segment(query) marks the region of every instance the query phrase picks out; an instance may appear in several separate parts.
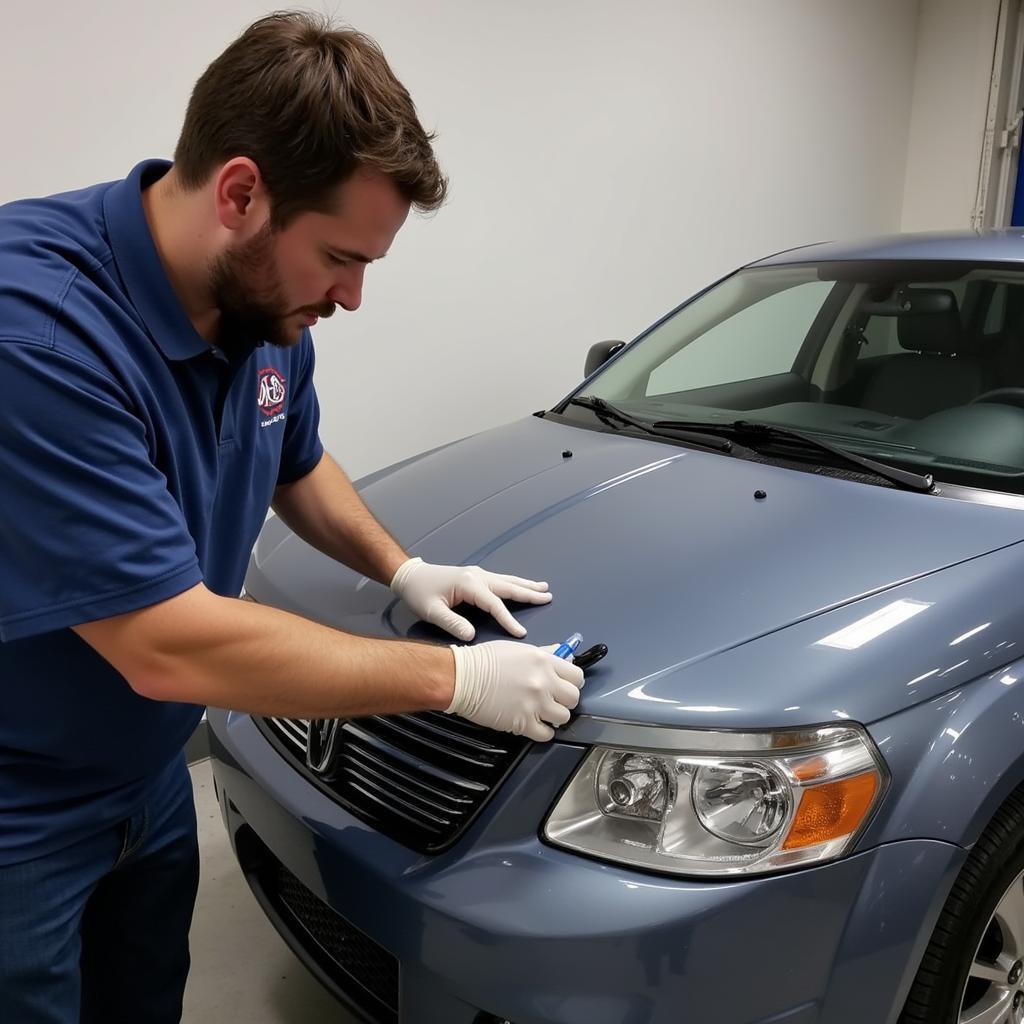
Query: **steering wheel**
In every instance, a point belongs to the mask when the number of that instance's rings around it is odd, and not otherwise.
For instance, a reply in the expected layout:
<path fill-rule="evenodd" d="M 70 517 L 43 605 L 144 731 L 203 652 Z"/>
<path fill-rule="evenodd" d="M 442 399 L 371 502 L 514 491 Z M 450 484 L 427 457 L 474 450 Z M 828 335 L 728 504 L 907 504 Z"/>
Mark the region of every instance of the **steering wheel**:
<path fill-rule="evenodd" d="M 994 403 L 1014 406 L 1024 408 L 1024 387 L 1003 387 L 988 391 L 972 399 L 969 404 L 984 403 Z"/>

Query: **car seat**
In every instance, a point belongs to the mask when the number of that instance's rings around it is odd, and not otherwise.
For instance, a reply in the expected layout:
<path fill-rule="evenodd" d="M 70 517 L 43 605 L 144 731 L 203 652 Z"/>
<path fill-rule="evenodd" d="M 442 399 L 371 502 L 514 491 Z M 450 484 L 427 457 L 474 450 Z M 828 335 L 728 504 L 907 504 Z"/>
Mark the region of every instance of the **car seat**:
<path fill-rule="evenodd" d="M 875 371 L 866 383 L 861 401 L 862 408 L 893 416 L 918 419 L 944 409 L 968 403 L 986 390 L 987 376 L 984 364 L 961 325 L 959 313 L 955 308 L 942 312 L 898 317 L 897 336 L 900 346 L 907 351 L 889 358 Z"/>

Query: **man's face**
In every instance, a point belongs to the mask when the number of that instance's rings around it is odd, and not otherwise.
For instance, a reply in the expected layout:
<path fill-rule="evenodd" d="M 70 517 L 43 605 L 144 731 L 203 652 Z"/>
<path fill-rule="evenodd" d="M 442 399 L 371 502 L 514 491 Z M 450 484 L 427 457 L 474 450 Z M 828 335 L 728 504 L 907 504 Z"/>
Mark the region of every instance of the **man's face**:
<path fill-rule="evenodd" d="M 302 213 L 281 230 L 275 232 L 268 221 L 256 234 L 219 254 L 210 268 L 210 290 L 215 304 L 221 313 L 220 340 L 223 345 L 264 340 L 284 348 L 299 342 L 304 327 L 312 326 L 318 318 L 331 316 L 338 304 L 351 312 L 360 306 L 363 275 L 367 264 L 384 256 L 408 215 L 409 205 L 388 177 L 370 172 L 359 172 L 339 188 L 332 213 Z"/>

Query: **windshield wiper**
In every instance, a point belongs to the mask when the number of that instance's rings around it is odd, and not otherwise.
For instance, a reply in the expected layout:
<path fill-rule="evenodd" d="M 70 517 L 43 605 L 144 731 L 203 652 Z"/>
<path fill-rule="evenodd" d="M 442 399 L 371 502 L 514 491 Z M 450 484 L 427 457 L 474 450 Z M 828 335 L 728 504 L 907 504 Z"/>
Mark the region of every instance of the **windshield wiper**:
<path fill-rule="evenodd" d="M 732 448 L 732 443 L 729 439 L 689 430 L 684 426 L 676 426 L 669 422 L 664 422 L 660 425 L 648 423 L 635 419 L 603 399 L 591 396 L 583 396 L 571 398 L 567 404 L 589 409 L 605 424 L 614 427 L 624 425 L 629 426 L 655 437 L 678 440 L 714 450 L 729 453 Z"/>
<path fill-rule="evenodd" d="M 932 474 L 919 474 L 897 468 L 884 462 L 866 457 L 829 443 L 817 437 L 794 429 L 756 422 L 740 420 L 718 423 L 683 420 L 664 420 L 651 423 L 652 429 L 694 429 L 730 438 L 743 446 L 757 450 L 776 441 L 797 441 L 810 448 L 830 454 L 846 462 L 854 464 L 907 489 L 923 492 L 930 492 L 935 485 Z M 799 455 L 794 452 L 786 454 Z"/>
<path fill-rule="evenodd" d="M 803 445 L 855 465 L 902 487 L 919 492 L 930 492 L 935 485 L 932 474 L 918 474 L 860 455 L 797 430 L 762 423 L 740 420 L 729 422 L 707 422 L 691 420 L 662 420 L 646 422 L 636 419 L 605 400 L 590 395 L 571 398 L 568 404 L 589 409 L 609 426 L 626 425 L 652 436 L 675 439 L 724 452 L 732 451 L 731 440 L 755 450 L 780 440 L 798 441 Z"/>

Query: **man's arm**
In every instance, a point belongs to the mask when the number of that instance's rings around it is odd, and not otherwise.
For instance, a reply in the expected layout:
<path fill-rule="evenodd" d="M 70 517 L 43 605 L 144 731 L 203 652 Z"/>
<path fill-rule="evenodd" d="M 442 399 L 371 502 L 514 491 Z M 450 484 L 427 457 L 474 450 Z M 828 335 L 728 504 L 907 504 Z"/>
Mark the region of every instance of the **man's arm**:
<path fill-rule="evenodd" d="M 454 691 L 454 658 L 449 647 L 421 643 L 372 639 L 334 630 L 279 609 L 216 595 L 200 584 L 173 598 L 132 612 L 73 627 L 75 632 L 117 669 L 137 692 L 152 699 L 188 702 L 269 715 L 296 717 L 345 717 L 366 714 L 448 708 Z"/>
<path fill-rule="evenodd" d="M 387 586 L 399 568 L 409 557 L 368 509 L 341 468 L 325 451 L 316 467 L 298 481 L 276 488 L 272 504 L 273 509 L 296 534 L 312 546 L 338 561 Z"/>
<path fill-rule="evenodd" d="M 362 637 L 335 630 L 277 609 L 214 594 L 199 584 L 177 596 L 139 610 L 71 627 L 79 636 L 111 664 L 141 696 L 156 700 L 179 701 L 275 716 L 311 718 L 332 718 L 426 710 L 447 710 L 489 727 L 520 733 L 538 741 L 552 738 L 553 727 L 564 724 L 578 701 L 583 672 L 541 648 L 510 641 L 495 641 L 464 649 Z"/>

